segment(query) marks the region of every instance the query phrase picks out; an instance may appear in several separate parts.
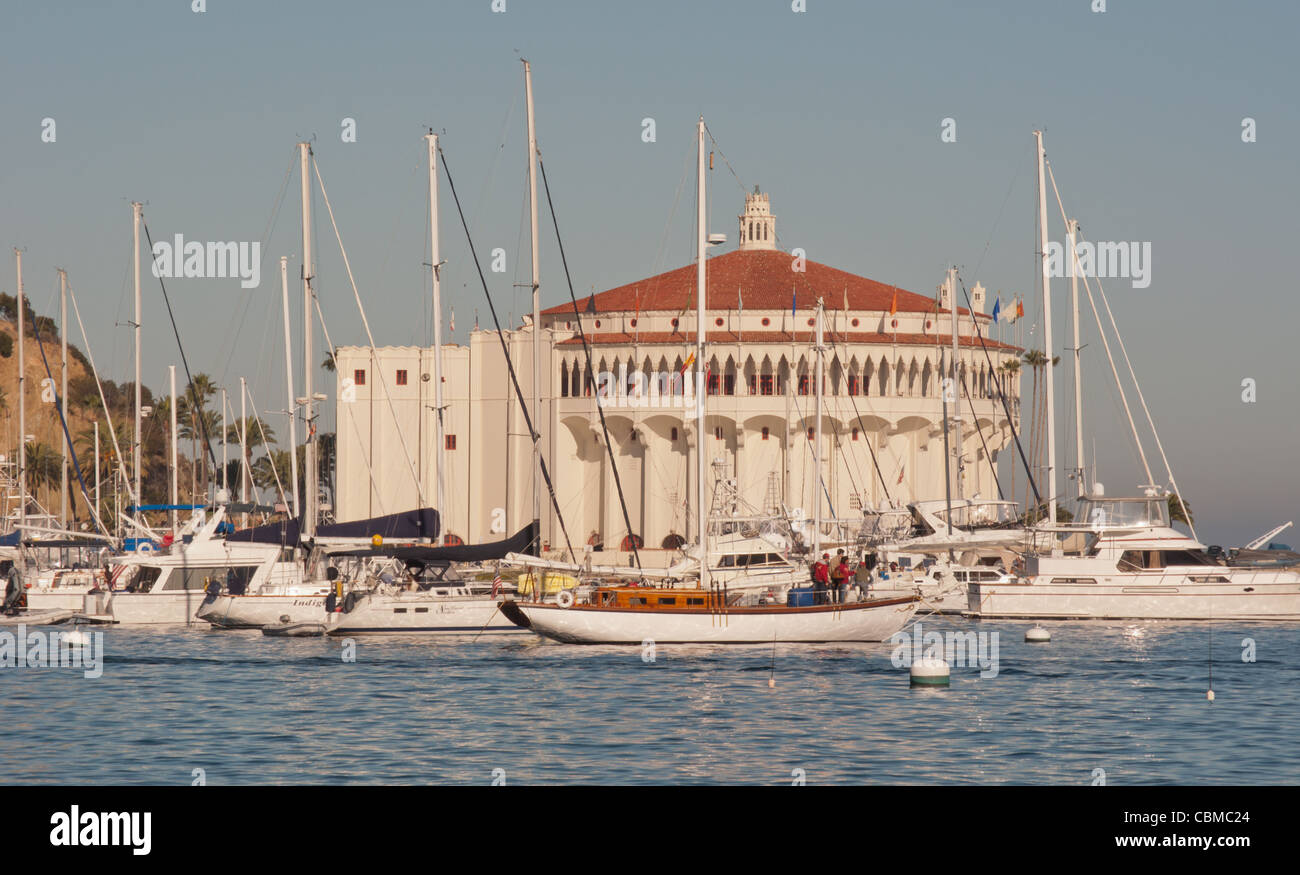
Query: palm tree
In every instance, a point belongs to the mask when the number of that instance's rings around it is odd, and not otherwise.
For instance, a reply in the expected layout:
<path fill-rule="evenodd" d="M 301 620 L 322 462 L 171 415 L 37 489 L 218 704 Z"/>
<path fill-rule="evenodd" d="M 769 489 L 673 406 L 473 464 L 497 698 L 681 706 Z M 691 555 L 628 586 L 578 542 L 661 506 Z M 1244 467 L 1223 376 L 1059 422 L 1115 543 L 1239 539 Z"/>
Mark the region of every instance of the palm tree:
<path fill-rule="evenodd" d="M 1190 503 L 1176 494 L 1171 494 L 1168 498 L 1168 511 L 1170 522 L 1181 522 L 1191 527 L 1194 523 L 1194 515 Z"/>
<path fill-rule="evenodd" d="M 206 437 L 210 437 L 215 430 L 215 423 L 220 417 L 208 409 L 208 401 L 216 394 L 216 387 L 210 376 L 202 372 L 193 377 L 185 392 L 178 400 L 177 407 L 180 437 L 191 440 L 192 494 L 198 494 L 198 478 L 195 465 L 201 465 L 203 490 L 206 494 L 208 479 L 208 471 L 206 446 L 200 461 L 197 442 Z"/>
<path fill-rule="evenodd" d="M 246 435 L 247 444 L 243 449 L 244 463 L 252 476 L 254 450 L 263 447 L 269 448 L 275 441 L 274 428 L 253 417 L 247 417 L 228 426 L 226 434 L 227 441 L 238 446 L 242 435 Z M 237 483 L 242 475 L 236 467 L 234 479 Z"/>
<path fill-rule="evenodd" d="M 278 489 L 283 489 L 287 504 L 291 501 L 292 491 L 292 484 L 290 480 L 291 464 L 290 455 L 287 450 L 274 450 L 258 459 L 252 467 L 253 482 L 260 488 L 274 490 L 279 495 Z"/>
<path fill-rule="evenodd" d="M 30 489 L 34 492 L 43 487 L 49 490 L 61 482 L 62 453 L 47 443 L 38 441 L 26 443 L 26 472 Z"/>
<path fill-rule="evenodd" d="M 1032 434 L 1030 460 L 1031 469 L 1037 470 L 1042 453 L 1042 446 L 1045 440 L 1046 402 L 1046 392 L 1039 393 L 1040 376 L 1047 370 L 1048 364 L 1046 354 L 1041 350 L 1030 350 L 1022 355 L 1022 361 L 1032 369 L 1033 379 L 1031 412 L 1032 420 L 1031 430 Z M 1054 368 L 1060 361 L 1059 356 L 1054 356 L 1050 364 Z M 1030 504 L 1026 495 L 1026 505 Z M 1050 379 L 1049 374 L 1043 379 Z"/>

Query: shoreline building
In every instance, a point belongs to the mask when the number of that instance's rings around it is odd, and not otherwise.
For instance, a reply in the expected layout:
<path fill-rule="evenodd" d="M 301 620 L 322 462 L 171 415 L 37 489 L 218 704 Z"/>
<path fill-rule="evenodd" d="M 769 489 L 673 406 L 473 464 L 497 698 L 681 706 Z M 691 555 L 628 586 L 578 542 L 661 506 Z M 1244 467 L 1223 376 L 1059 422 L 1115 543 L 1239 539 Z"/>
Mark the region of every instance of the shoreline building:
<path fill-rule="evenodd" d="M 1002 377 L 1015 427 L 1019 428 L 1019 371 L 1002 369 L 1021 349 L 990 339 L 982 286 L 971 289 L 975 314 L 958 307 L 958 378 L 947 411 L 960 422 L 962 459 L 945 474 L 943 375 L 952 371 L 952 303 L 944 286 L 929 298 L 778 250 L 768 194 L 747 194 L 736 249 L 707 259 L 707 362 L 694 362 L 696 265 L 692 264 L 592 295 L 542 312 L 542 402 L 533 419 L 570 541 L 577 552 L 589 545 L 626 550 L 631 536 L 648 549 L 691 540 L 697 431 L 693 395 L 698 385 L 708 388 L 704 446 L 711 471 L 734 483 L 734 497 L 751 513 L 813 516 L 816 371 L 815 320 L 819 299 L 825 312 L 820 496 L 823 518 L 861 518 L 863 511 L 944 497 L 950 475 L 953 497 L 995 497 L 997 455 L 1012 441 L 1012 429 L 993 381 Z M 432 349 L 416 347 L 338 348 L 336 519 L 351 520 L 435 503 Z M 530 522 L 535 475 L 528 429 L 511 389 L 501 341 L 494 331 L 474 330 L 467 345 L 444 345 L 444 532 L 471 543 L 500 539 Z M 533 326 L 529 317 L 504 338 L 520 384 L 531 403 Z M 560 551 L 566 542 L 543 484 L 543 546 Z M 632 530 L 625 524 L 600 419 L 603 410 Z M 586 364 L 579 324 L 591 349 L 592 367 Z M 957 446 L 955 424 L 947 431 L 952 448 Z"/>

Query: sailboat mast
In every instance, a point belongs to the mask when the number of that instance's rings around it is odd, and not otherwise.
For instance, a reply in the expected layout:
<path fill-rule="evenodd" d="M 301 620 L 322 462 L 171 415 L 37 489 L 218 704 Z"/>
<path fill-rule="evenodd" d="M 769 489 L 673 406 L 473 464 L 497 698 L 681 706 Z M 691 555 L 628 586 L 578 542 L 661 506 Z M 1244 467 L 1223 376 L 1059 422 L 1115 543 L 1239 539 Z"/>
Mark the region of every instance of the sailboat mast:
<path fill-rule="evenodd" d="M 95 481 L 94 514 L 97 519 L 101 519 L 100 514 L 101 481 L 100 468 L 100 461 L 99 424 L 97 418 L 94 423 L 94 461 Z"/>
<path fill-rule="evenodd" d="M 224 386 L 221 390 L 221 424 L 222 461 L 221 480 L 222 490 L 224 494 L 224 501 L 229 501 L 228 480 L 228 464 L 227 415 L 227 394 Z"/>
<path fill-rule="evenodd" d="M 823 301 L 819 297 L 816 314 L 816 366 L 815 437 L 813 444 L 814 492 L 814 527 L 813 542 L 814 558 L 819 557 L 821 548 L 822 498 L 822 472 L 821 457 L 823 414 L 823 372 L 824 334 Z"/>
<path fill-rule="evenodd" d="M 19 481 L 19 526 L 25 525 L 27 497 L 26 486 L 26 441 L 25 396 L 25 301 L 22 273 L 22 259 L 20 250 L 15 248 L 17 279 L 17 325 L 19 422 L 19 463 L 18 467 Z"/>
<path fill-rule="evenodd" d="M 525 59 L 524 66 L 526 93 L 528 137 L 528 169 L 530 201 L 533 373 L 533 409 L 534 433 L 530 437 L 532 441 L 534 486 L 533 493 L 533 520 L 535 525 L 540 527 L 541 505 L 541 462 L 539 437 L 536 431 L 541 424 L 541 347 L 538 206 L 536 171 L 536 140 L 534 110 L 530 64 Z"/>
<path fill-rule="evenodd" d="M 59 410 L 62 421 L 66 424 L 67 418 L 68 368 L 67 289 L 67 279 L 65 270 L 59 268 L 60 286 L 61 383 L 59 401 Z M 68 522 L 68 484 L 69 466 L 68 443 L 65 439 L 62 443 L 60 516 L 62 528 L 66 529 Z"/>
<path fill-rule="evenodd" d="M 1081 357 L 1078 282 L 1078 266 L 1076 245 L 1078 222 L 1072 219 L 1067 222 L 1071 284 L 1074 380 L 1075 422 L 1076 492 L 1080 498 L 1088 492 L 1086 480 L 1083 441 L 1083 419 L 1081 377 Z"/>
<path fill-rule="evenodd" d="M 959 331 L 959 316 L 956 295 L 956 269 L 949 267 L 946 281 L 948 288 L 952 319 L 952 372 L 954 392 L 954 402 L 951 418 L 955 455 L 954 465 L 955 473 L 954 483 L 956 496 L 959 502 L 963 497 L 963 471 L 964 467 L 962 421 L 960 400 L 962 392 L 962 378 L 960 370 Z M 951 519 L 951 507 L 948 515 Z"/>
<path fill-rule="evenodd" d="M 135 361 L 133 462 L 135 499 L 137 506 L 143 503 L 141 488 L 142 448 L 142 385 L 141 340 L 142 302 L 140 275 L 140 226 L 142 219 L 142 203 L 132 201 L 133 221 L 134 307 L 134 357 Z"/>
<path fill-rule="evenodd" d="M 941 346 L 938 351 L 940 358 L 941 372 L 940 376 L 942 413 L 943 417 L 943 436 L 945 472 L 945 498 L 947 534 L 951 540 L 953 534 L 952 517 L 952 455 L 950 443 L 950 432 L 949 397 L 951 388 L 955 386 L 956 373 L 955 366 L 955 357 L 951 359 L 947 367 L 943 366 L 942 359 L 943 351 Z M 955 335 L 956 306 L 950 275 L 946 278 L 942 289 L 947 293 L 951 319 L 954 323 L 953 331 Z"/>
<path fill-rule="evenodd" d="M 706 257 L 707 235 L 705 144 L 705 123 L 702 114 L 698 120 L 697 139 L 697 286 L 696 294 L 697 316 L 696 372 L 700 374 L 705 366 Z M 697 476 L 696 489 L 697 533 L 700 568 L 700 588 L 709 588 L 709 547 L 707 537 L 707 512 L 705 502 L 706 447 L 706 413 L 708 388 L 704 381 L 697 380 Z"/>
<path fill-rule="evenodd" d="M 443 478 L 445 451 L 442 368 L 442 335 L 440 273 L 440 236 L 438 220 L 438 189 L 436 160 L 438 145 L 438 136 L 431 131 L 425 138 L 428 146 L 428 170 L 431 250 L 434 351 L 433 374 L 434 385 L 435 431 L 434 476 L 436 491 L 436 506 L 440 519 L 437 541 L 438 545 L 445 544 L 444 532 L 447 528 Z M 534 291 L 536 295 L 536 259 L 534 255 Z M 534 243 L 536 239 L 535 204 L 534 200 Z"/>
<path fill-rule="evenodd" d="M 1039 220 L 1039 237 L 1042 279 L 1046 385 L 1045 390 L 1045 400 L 1047 411 L 1047 466 L 1048 518 L 1049 524 L 1054 526 L 1057 520 L 1056 458 L 1054 392 L 1051 300 L 1050 295 L 1050 267 L 1048 257 L 1048 224 L 1047 220 L 1045 168 L 1046 162 L 1042 131 L 1035 131 L 1038 166 Z"/>
<path fill-rule="evenodd" d="M 169 406 L 170 416 L 170 503 L 172 507 L 170 513 L 171 529 L 174 535 L 178 526 L 178 517 L 176 507 L 178 503 L 178 465 L 177 442 L 178 434 L 176 405 L 177 401 L 175 373 L 175 365 L 169 365 L 170 402 Z"/>
<path fill-rule="evenodd" d="M 247 441 L 246 383 L 245 377 L 240 377 L 241 415 L 239 422 L 240 468 L 240 503 L 246 505 L 248 500 L 247 477 L 247 462 L 248 458 Z M 248 514 L 246 510 L 242 514 L 241 527 L 248 527 Z"/>
<path fill-rule="evenodd" d="M 302 236 L 302 272 L 304 311 L 303 353 L 304 369 L 304 413 L 306 426 L 305 469 L 306 512 L 301 524 L 302 536 L 308 539 L 314 537 L 318 512 L 318 485 L 316 442 L 313 430 L 315 423 L 314 414 L 312 344 L 313 329 L 311 280 L 312 276 L 311 214 L 310 157 L 310 143 L 302 142 L 298 144 L 300 156 Z"/>
<path fill-rule="evenodd" d="M 280 277 L 281 281 L 287 397 L 289 425 L 289 438 L 292 493 L 292 504 L 290 510 L 294 518 L 300 519 L 300 500 L 298 486 L 298 471 L 296 449 L 296 402 L 293 385 L 291 339 L 291 323 L 287 279 L 287 256 L 280 256 Z"/>

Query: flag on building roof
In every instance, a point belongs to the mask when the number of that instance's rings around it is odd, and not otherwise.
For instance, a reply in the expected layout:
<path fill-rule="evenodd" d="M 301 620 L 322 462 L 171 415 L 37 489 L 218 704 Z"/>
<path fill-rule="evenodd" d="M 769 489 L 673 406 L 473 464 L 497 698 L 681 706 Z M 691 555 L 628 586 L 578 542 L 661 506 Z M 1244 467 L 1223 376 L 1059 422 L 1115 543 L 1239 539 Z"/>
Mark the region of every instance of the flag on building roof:
<path fill-rule="evenodd" d="M 1000 309 L 1000 297 L 995 300 L 995 304 L 992 310 L 991 317 L 992 322 L 996 323 L 999 321 Z"/>

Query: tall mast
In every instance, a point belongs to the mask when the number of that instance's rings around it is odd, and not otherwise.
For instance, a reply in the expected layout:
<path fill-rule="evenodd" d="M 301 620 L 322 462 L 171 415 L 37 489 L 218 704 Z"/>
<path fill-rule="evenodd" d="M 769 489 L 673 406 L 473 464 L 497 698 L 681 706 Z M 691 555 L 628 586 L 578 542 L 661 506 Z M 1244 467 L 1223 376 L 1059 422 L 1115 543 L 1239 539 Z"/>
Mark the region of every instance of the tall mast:
<path fill-rule="evenodd" d="M 697 137 L 697 315 L 697 341 L 695 369 L 697 373 L 703 372 L 705 364 L 706 259 L 707 231 L 705 145 L 705 123 L 702 114 L 698 120 Z M 706 448 L 706 415 L 708 386 L 697 379 L 697 453 L 696 510 L 700 568 L 700 588 L 709 588 L 709 547 L 707 539 L 707 513 L 705 500 Z"/>
<path fill-rule="evenodd" d="M 525 59 L 524 66 L 526 93 L 528 137 L 528 170 L 530 197 L 531 243 L 532 331 L 533 355 L 533 414 L 534 430 L 541 427 L 541 347 L 538 208 L 536 172 L 537 150 L 530 64 Z M 536 430 L 531 437 L 534 460 L 533 467 L 534 484 L 533 495 L 533 520 L 535 525 L 540 526 L 541 506 L 541 461 L 539 436 Z"/>
<path fill-rule="evenodd" d="M 142 444 L 142 389 L 141 334 L 142 304 L 140 276 L 140 226 L 142 219 L 142 203 L 132 201 L 133 221 L 134 303 L 134 357 L 135 361 L 133 462 L 135 501 L 137 507 L 143 503 L 141 488 Z"/>
<path fill-rule="evenodd" d="M 1049 505 L 1048 518 L 1049 524 L 1055 526 L 1057 519 L 1056 460 L 1055 432 L 1054 383 L 1052 368 L 1053 349 L 1050 286 L 1050 268 L 1048 258 L 1048 227 L 1046 206 L 1045 169 L 1046 162 L 1042 131 L 1035 131 L 1038 166 L 1039 215 L 1040 220 L 1039 235 L 1043 297 L 1043 315 L 1045 354 L 1047 425 L 1047 445 L 1048 459 L 1046 479 Z"/>
<path fill-rule="evenodd" d="M 960 502 L 963 496 L 963 446 L 962 421 L 960 400 L 962 391 L 960 367 L 959 338 L 959 316 L 956 295 L 956 268 L 949 267 L 946 280 L 951 308 L 952 336 L 952 374 L 954 390 L 954 403 L 951 417 L 955 454 L 954 466 L 955 472 L 954 482 L 956 497 Z M 952 512 L 949 506 L 950 526 Z"/>
<path fill-rule="evenodd" d="M 240 376 L 241 416 L 239 422 L 240 463 L 240 503 L 246 505 L 248 500 L 247 477 L 247 462 L 248 458 L 247 441 L 246 383 L 246 379 Z M 248 514 L 246 510 L 242 514 L 241 527 L 248 527 Z"/>
<path fill-rule="evenodd" d="M 442 372 L 442 335 L 440 276 L 440 242 L 436 158 L 438 146 L 438 136 L 431 131 L 425 137 L 428 147 L 428 172 L 431 248 L 434 351 L 433 373 L 434 389 L 435 425 L 434 475 L 436 490 L 436 505 L 440 518 L 437 543 L 444 544 L 444 532 L 447 526 L 445 518 L 443 471 L 445 450 Z M 534 296 L 536 301 L 537 277 L 536 240 L 536 206 L 534 197 L 534 256 L 533 260 Z M 530 158 L 530 176 L 533 162 Z"/>
<path fill-rule="evenodd" d="M 225 501 L 229 502 L 228 481 L 227 472 L 228 468 L 227 413 L 227 400 L 226 389 L 221 387 L 221 433 L 222 455 L 221 483 Z"/>
<path fill-rule="evenodd" d="M 313 330 L 311 281 L 313 277 L 312 268 L 311 225 L 310 144 L 302 141 L 298 146 L 300 154 L 302 217 L 302 273 L 304 308 L 303 356 L 304 366 L 304 413 L 306 426 L 305 471 L 306 511 L 300 527 L 304 538 L 314 538 L 318 512 L 318 482 L 316 444 L 313 433 L 314 417 L 312 342 Z"/>
<path fill-rule="evenodd" d="M 944 424 L 943 431 L 945 474 L 945 497 L 947 534 L 951 540 L 953 534 L 952 517 L 952 455 L 950 441 L 949 393 L 946 386 L 956 386 L 955 356 L 949 363 L 949 367 L 943 367 L 942 360 L 943 349 L 939 349 L 941 370 L 940 374 L 941 400 Z M 954 322 L 953 334 L 956 333 L 955 321 L 956 317 L 955 297 L 951 285 L 951 271 L 945 280 L 943 288 L 947 293 L 950 312 L 950 317 Z M 950 547 L 950 559 L 952 554 Z"/>
<path fill-rule="evenodd" d="M 67 284 L 66 271 L 59 268 L 60 286 L 61 383 L 59 401 L 59 410 L 62 421 L 66 426 L 67 418 L 68 367 L 67 316 Z M 62 528 L 66 529 L 68 521 L 68 482 L 69 466 L 68 443 L 66 439 L 60 442 L 62 449 L 60 515 Z"/>
<path fill-rule="evenodd" d="M 170 394 L 170 489 L 170 503 L 172 507 L 170 512 L 171 528 L 174 535 L 178 525 L 178 520 L 176 506 L 178 502 L 178 467 L 177 442 L 178 432 L 177 423 L 175 365 L 170 365 L 169 370 Z"/>
<path fill-rule="evenodd" d="M 289 418 L 289 436 L 292 495 L 291 514 L 296 519 L 300 519 L 300 505 L 298 485 L 298 469 L 296 453 L 296 401 L 293 387 L 290 312 L 287 279 L 287 256 L 280 256 L 280 267 L 284 336 L 284 348 L 286 367 L 286 382 Z"/>
<path fill-rule="evenodd" d="M 100 473 L 99 434 L 99 424 L 97 418 L 94 423 L 94 459 L 95 481 L 94 514 L 97 519 L 101 519 L 100 515 L 101 479 Z"/>
<path fill-rule="evenodd" d="M 823 301 L 819 297 L 816 314 L 816 369 L 815 438 L 813 446 L 814 486 L 814 524 L 813 543 L 814 557 L 819 557 L 821 548 L 822 490 L 822 471 L 821 458 L 823 411 L 823 367 L 824 345 L 824 316 Z"/>
<path fill-rule="evenodd" d="M 18 355 L 19 441 L 19 526 L 25 525 L 27 497 L 26 486 L 26 445 L 25 402 L 25 298 L 23 284 L 21 251 L 15 247 L 17 278 L 17 287 L 18 335 L 17 339 Z"/>
<path fill-rule="evenodd" d="M 1088 492 L 1085 471 L 1083 441 L 1083 411 L 1082 407 L 1080 326 L 1079 322 L 1078 267 L 1076 244 L 1078 222 L 1072 219 L 1067 222 L 1071 285 L 1075 411 L 1076 494 L 1081 497 Z"/>

